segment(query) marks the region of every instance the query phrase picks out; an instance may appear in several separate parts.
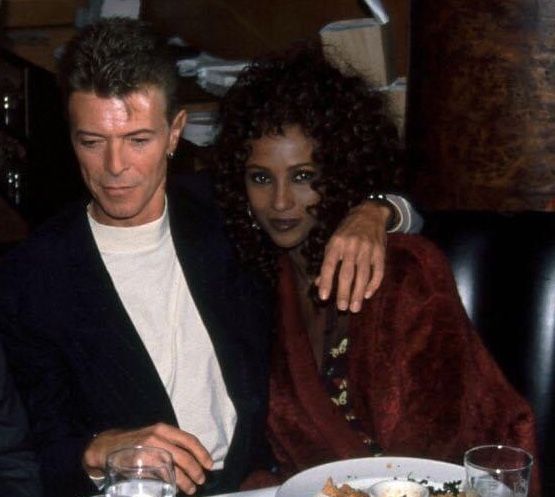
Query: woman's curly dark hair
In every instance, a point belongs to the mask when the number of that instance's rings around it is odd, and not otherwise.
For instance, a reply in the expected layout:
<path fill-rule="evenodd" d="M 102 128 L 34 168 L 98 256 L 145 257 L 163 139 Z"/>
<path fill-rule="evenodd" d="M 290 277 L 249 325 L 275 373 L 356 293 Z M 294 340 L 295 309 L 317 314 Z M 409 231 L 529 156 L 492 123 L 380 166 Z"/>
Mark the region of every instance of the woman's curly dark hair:
<path fill-rule="evenodd" d="M 317 275 L 323 258 L 325 245 L 350 208 L 358 204 L 372 191 L 391 190 L 398 175 L 400 160 L 398 134 L 390 117 L 386 97 L 355 75 L 345 75 L 326 61 L 320 46 L 304 46 L 295 48 L 281 55 L 275 55 L 257 60 L 246 68 L 221 102 L 220 111 L 220 131 L 215 148 L 217 168 L 217 192 L 231 236 L 244 262 L 259 269 L 274 282 L 276 278 L 276 258 L 280 251 L 263 231 L 252 229 L 252 222 L 247 211 L 248 202 L 245 185 L 245 164 L 251 152 L 249 142 L 268 134 L 283 133 L 283 129 L 290 125 L 299 125 L 306 135 L 316 141 L 313 160 L 321 166 L 320 178 L 311 185 L 321 195 L 321 202 L 310 210 L 318 221 L 301 250 L 307 260 L 309 274 Z"/>

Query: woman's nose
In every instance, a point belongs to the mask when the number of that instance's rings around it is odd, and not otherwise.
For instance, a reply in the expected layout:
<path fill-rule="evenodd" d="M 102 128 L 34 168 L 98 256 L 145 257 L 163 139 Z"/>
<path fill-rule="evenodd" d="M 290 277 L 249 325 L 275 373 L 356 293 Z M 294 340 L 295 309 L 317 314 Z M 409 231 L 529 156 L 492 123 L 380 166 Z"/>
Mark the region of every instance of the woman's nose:
<path fill-rule="evenodd" d="M 277 184 L 274 190 L 273 206 L 276 211 L 284 211 L 293 207 L 294 203 L 294 198 L 293 193 L 288 185 Z"/>

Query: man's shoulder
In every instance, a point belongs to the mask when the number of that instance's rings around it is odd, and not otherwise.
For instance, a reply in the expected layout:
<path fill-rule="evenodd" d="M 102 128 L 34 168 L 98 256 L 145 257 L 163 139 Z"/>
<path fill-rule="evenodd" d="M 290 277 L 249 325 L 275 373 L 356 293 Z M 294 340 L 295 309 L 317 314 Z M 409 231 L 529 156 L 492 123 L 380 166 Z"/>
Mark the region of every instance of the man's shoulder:
<path fill-rule="evenodd" d="M 215 205 L 215 194 L 213 177 L 211 172 L 207 170 L 203 170 L 176 174 L 176 173 L 168 175 L 167 188 L 168 194 L 172 197 L 180 198 L 184 197 L 191 202 L 202 204 L 208 206 Z"/>
<path fill-rule="evenodd" d="M 227 238 L 224 226 L 224 218 L 217 204 L 214 189 L 214 185 L 211 174 L 207 171 L 201 171 L 174 176 L 169 179 L 167 191 L 168 195 L 171 226 L 175 236 L 175 230 L 186 232 L 205 242 L 217 242 L 223 244 L 227 244 Z"/>
<path fill-rule="evenodd" d="M 2 268 L 19 262 L 21 263 L 30 262 L 46 264 L 63 256 L 64 248 L 71 242 L 70 238 L 75 236 L 77 230 L 86 226 L 86 213 L 85 206 L 81 203 L 76 203 L 70 205 L 58 214 L 46 221 L 32 232 L 29 237 L 5 255 L 2 260 Z"/>

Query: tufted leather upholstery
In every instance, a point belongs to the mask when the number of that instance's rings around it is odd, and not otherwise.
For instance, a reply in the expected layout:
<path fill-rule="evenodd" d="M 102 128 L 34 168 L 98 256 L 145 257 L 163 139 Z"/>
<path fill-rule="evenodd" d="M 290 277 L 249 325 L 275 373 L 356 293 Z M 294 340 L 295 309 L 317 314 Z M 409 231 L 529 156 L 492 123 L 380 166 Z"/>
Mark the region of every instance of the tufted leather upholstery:
<path fill-rule="evenodd" d="M 539 212 L 523 212 L 507 214 L 470 211 L 439 211 L 426 214 L 423 233 L 438 244 L 446 253 L 451 262 L 461 298 L 469 316 L 479 331 L 486 344 L 514 386 L 529 400 L 536 414 L 544 496 L 555 495 L 555 236 L 555 213 Z"/>

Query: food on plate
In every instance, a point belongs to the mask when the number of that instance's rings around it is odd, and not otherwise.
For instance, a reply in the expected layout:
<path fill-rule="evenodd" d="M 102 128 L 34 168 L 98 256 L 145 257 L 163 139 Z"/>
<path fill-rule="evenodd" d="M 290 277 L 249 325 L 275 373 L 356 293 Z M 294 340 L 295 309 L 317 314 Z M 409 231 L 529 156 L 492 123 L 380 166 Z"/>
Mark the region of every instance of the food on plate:
<path fill-rule="evenodd" d="M 328 478 L 325 483 L 322 489 L 319 493 L 317 497 L 370 497 L 367 492 L 352 487 L 348 484 L 344 483 L 339 486 L 335 485 L 332 478 Z M 426 480 L 418 481 L 412 478 L 408 479 L 416 482 L 428 489 L 430 496 L 437 497 L 465 497 L 465 493 L 458 490 L 461 483 L 461 481 L 446 482 L 441 489 L 436 489 Z M 409 494 L 407 497 L 411 497 Z"/>
<path fill-rule="evenodd" d="M 332 478 L 328 478 L 325 483 L 322 489 L 321 493 L 328 497 L 369 497 L 368 493 L 352 488 L 349 484 L 344 483 L 339 487 L 335 485 Z"/>
<path fill-rule="evenodd" d="M 369 493 L 370 497 L 430 497 L 430 492 L 428 488 L 414 481 L 403 479 L 392 479 L 390 480 L 383 480 L 372 485 L 369 489 Z"/>

